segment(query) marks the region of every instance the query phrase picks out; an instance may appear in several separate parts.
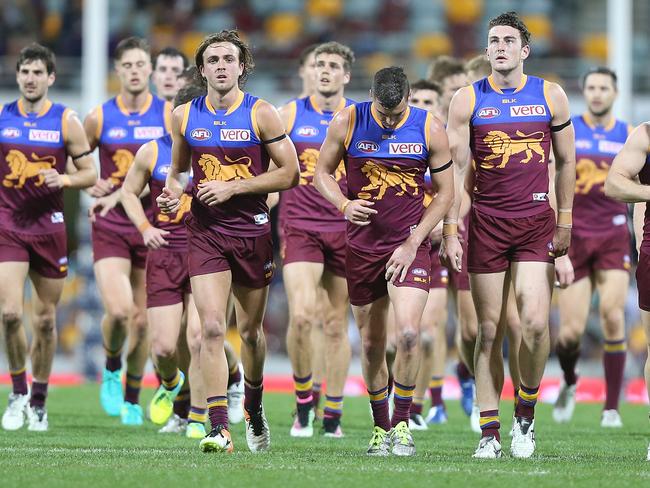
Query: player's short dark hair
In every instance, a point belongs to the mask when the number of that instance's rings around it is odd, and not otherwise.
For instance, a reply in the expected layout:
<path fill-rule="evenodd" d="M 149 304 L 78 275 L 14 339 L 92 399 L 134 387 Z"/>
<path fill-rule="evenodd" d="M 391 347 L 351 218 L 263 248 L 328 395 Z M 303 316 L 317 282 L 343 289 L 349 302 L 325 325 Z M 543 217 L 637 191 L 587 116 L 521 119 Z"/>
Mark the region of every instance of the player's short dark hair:
<path fill-rule="evenodd" d="M 510 11 L 501 14 L 489 21 L 488 30 L 496 26 L 508 26 L 517 29 L 520 33 L 522 43 L 522 47 L 530 44 L 530 40 L 531 36 L 530 32 L 525 24 L 515 11 Z"/>
<path fill-rule="evenodd" d="M 402 67 L 393 66 L 384 68 L 376 72 L 374 76 L 371 90 L 374 98 L 384 107 L 390 110 L 396 107 L 408 95 L 410 87 L 407 77 Z"/>
<path fill-rule="evenodd" d="M 299 65 L 299 67 L 303 67 L 305 64 L 309 55 L 315 51 L 320 45 L 319 43 L 315 43 L 307 46 L 302 50 L 300 54 L 298 59 Z"/>
<path fill-rule="evenodd" d="M 465 74 L 465 68 L 463 62 L 459 59 L 446 55 L 442 55 L 437 58 L 429 65 L 426 76 L 427 80 L 436 82 L 442 84 L 446 78 L 460 74 Z"/>
<path fill-rule="evenodd" d="M 207 93 L 207 89 L 203 83 L 195 80 L 195 81 L 189 83 L 179 90 L 173 101 L 174 108 L 189 102 L 194 99 L 198 97 L 205 96 Z"/>
<path fill-rule="evenodd" d="M 198 47 L 195 54 L 195 62 L 199 71 L 204 64 L 203 55 L 206 49 L 212 44 L 226 42 L 233 44 L 238 48 L 239 54 L 239 62 L 243 64 L 243 71 L 239 78 L 238 82 L 240 87 L 244 85 L 248 76 L 253 70 L 255 65 L 251 50 L 247 44 L 241 39 L 237 30 L 222 30 L 222 31 L 208 35 L 201 43 Z"/>
<path fill-rule="evenodd" d="M 148 43 L 145 39 L 138 37 L 133 36 L 124 39 L 120 41 L 117 45 L 114 54 L 114 58 L 117 62 L 121 59 L 125 52 L 134 49 L 139 49 L 151 56 L 151 52 L 150 47 Z"/>
<path fill-rule="evenodd" d="M 420 79 L 410 85 L 411 91 L 424 90 L 430 90 L 436 92 L 441 97 L 443 92 L 441 85 L 437 83 L 429 80 L 424 79 Z"/>
<path fill-rule="evenodd" d="M 610 76 L 612 80 L 613 84 L 615 90 L 617 90 L 617 77 L 616 72 L 611 69 L 607 67 L 601 66 L 597 66 L 599 67 L 594 67 L 589 69 L 582 77 L 581 82 L 581 88 L 584 89 L 588 77 L 593 74 L 602 74 Z"/>
<path fill-rule="evenodd" d="M 490 75 L 492 71 L 491 65 L 485 54 L 479 54 L 466 62 L 464 66 L 466 72 L 472 71 L 478 73 L 482 78 Z"/>
<path fill-rule="evenodd" d="M 347 46 L 334 41 L 319 45 L 315 50 L 314 53 L 316 57 L 321 54 L 332 54 L 339 55 L 344 61 L 343 67 L 346 72 L 350 72 L 351 66 L 355 60 L 354 52 Z"/>
<path fill-rule="evenodd" d="M 205 80 L 201 76 L 200 72 L 196 66 L 190 66 L 183 70 L 183 71 L 179 76 L 179 78 L 184 80 L 188 84 L 196 84 L 205 85 Z"/>
<path fill-rule="evenodd" d="M 31 43 L 23 48 L 20 52 L 16 64 L 16 71 L 18 72 L 23 64 L 39 60 L 43 61 L 45 65 L 47 73 L 51 74 L 56 72 L 56 61 L 54 53 L 48 48 L 37 43 Z"/>
<path fill-rule="evenodd" d="M 153 59 L 153 69 L 156 70 L 157 61 L 160 56 L 175 57 L 181 57 L 183 64 L 183 69 L 185 69 L 189 66 L 189 62 L 187 56 L 176 48 L 168 46 L 162 49 Z"/>

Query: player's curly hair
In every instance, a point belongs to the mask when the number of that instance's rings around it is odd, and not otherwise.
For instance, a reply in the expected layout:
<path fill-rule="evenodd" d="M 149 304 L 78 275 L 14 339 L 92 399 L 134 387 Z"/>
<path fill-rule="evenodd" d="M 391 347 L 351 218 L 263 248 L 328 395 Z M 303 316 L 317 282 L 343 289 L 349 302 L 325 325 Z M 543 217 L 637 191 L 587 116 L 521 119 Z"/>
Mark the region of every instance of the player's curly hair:
<path fill-rule="evenodd" d="M 252 52 L 248 45 L 240 38 L 238 31 L 234 30 L 223 30 L 219 32 L 208 35 L 201 43 L 198 47 L 195 54 L 195 62 L 199 72 L 204 65 L 203 55 L 206 49 L 212 44 L 226 42 L 233 44 L 238 48 L 239 54 L 239 62 L 243 64 L 243 71 L 238 80 L 239 87 L 242 87 L 245 83 L 249 74 L 253 71 L 255 64 L 253 59 Z"/>
<path fill-rule="evenodd" d="M 517 29 L 520 33 L 522 43 L 522 47 L 530 44 L 531 35 L 527 27 L 515 11 L 510 11 L 509 12 L 503 13 L 489 21 L 488 30 L 496 26 L 508 26 Z"/>

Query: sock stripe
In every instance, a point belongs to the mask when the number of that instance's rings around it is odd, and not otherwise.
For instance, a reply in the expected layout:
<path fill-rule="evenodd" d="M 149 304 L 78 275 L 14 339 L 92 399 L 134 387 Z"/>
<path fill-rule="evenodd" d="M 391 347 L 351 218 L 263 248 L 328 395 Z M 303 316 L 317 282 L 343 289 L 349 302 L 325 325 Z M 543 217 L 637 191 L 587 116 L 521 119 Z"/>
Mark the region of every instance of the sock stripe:
<path fill-rule="evenodd" d="M 519 399 L 522 404 L 530 406 L 534 406 L 537 401 L 539 394 L 539 387 L 535 388 L 531 388 L 521 385 L 519 389 Z"/>
<path fill-rule="evenodd" d="M 138 376 L 132 375 L 127 373 L 126 378 L 126 383 L 128 387 L 135 388 L 140 388 L 141 386 L 142 380 L 142 376 Z"/>
<path fill-rule="evenodd" d="M 162 379 L 162 383 L 164 387 L 168 390 L 173 390 L 179 384 L 181 376 L 180 371 L 181 370 L 177 369 L 174 375 L 171 379 Z"/>
<path fill-rule="evenodd" d="M 388 393 L 388 388 L 387 386 L 379 390 L 373 392 L 369 390 L 368 389 L 368 393 L 371 403 L 376 402 L 380 402 L 387 401 L 388 396 L 387 391 Z"/>
<path fill-rule="evenodd" d="M 299 392 L 303 392 L 312 390 L 313 386 L 312 376 L 311 374 L 303 378 L 300 378 L 294 375 L 293 377 L 294 381 L 294 386 L 295 390 Z"/>
<path fill-rule="evenodd" d="M 208 409 L 220 407 L 227 407 L 227 397 L 225 396 L 216 396 L 214 397 L 209 397 L 207 400 L 207 405 Z"/>
<path fill-rule="evenodd" d="M 429 388 L 442 388 L 444 383 L 444 378 L 440 377 L 432 377 L 429 383 Z"/>
<path fill-rule="evenodd" d="M 394 388 L 394 396 L 403 399 L 409 399 L 413 397 L 415 388 L 415 385 L 409 386 L 402 385 L 396 382 L 395 381 Z"/>
<path fill-rule="evenodd" d="M 342 413 L 343 401 L 343 397 L 335 397 L 326 395 L 326 403 L 325 401 L 324 411 L 332 413 Z"/>
<path fill-rule="evenodd" d="M 196 407 L 191 407 L 190 412 L 188 416 L 188 421 L 193 422 L 201 423 L 205 423 L 207 419 L 207 409 L 200 408 Z"/>
<path fill-rule="evenodd" d="M 604 351 L 607 353 L 622 353 L 626 352 L 626 339 L 615 341 L 605 341 L 604 346 Z"/>
<path fill-rule="evenodd" d="M 26 367 L 24 367 L 18 370 L 10 370 L 10 375 L 13 376 L 18 376 L 24 374 L 26 371 Z"/>

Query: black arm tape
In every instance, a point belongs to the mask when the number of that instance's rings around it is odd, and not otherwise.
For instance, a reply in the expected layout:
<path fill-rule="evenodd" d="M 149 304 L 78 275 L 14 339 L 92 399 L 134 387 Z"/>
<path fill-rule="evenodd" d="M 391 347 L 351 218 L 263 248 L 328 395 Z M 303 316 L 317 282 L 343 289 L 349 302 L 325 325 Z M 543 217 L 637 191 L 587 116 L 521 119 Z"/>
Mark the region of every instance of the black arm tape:
<path fill-rule="evenodd" d="M 262 141 L 261 142 L 266 145 L 280 141 L 286 138 L 287 137 L 286 133 L 271 139 Z"/>
<path fill-rule="evenodd" d="M 553 126 L 550 127 L 551 131 L 556 132 L 558 132 L 562 130 L 568 126 L 572 124 L 571 118 L 564 123 L 559 125 Z"/>
<path fill-rule="evenodd" d="M 441 172 L 449 168 L 453 163 L 453 161 L 451 159 L 449 162 L 440 167 L 433 169 L 430 168 L 430 173 L 432 174 Z"/>
<path fill-rule="evenodd" d="M 71 155 L 71 159 L 76 160 L 88 155 L 92 154 L 93 150 L 88 150 L 78 155 L 72 156 Z"/>

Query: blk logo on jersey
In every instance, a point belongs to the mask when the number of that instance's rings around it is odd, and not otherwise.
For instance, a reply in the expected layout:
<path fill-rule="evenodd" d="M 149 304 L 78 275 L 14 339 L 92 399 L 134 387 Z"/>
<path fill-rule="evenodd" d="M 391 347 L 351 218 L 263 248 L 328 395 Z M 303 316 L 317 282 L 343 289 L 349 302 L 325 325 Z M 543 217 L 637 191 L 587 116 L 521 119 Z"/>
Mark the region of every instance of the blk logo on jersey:
<path fill-rule="evenodd" d="M 510 117 L 523 117 L 540 116 L 544 116 L 547 114 L 545 105 L 520 105 L 516 106 L 510 106 Z"/>
<path fill-rule="evenodd" d="M 193 130 L 192 130 L 189 136 L 193 139 L 200 141 L 206 140 L 212 137 L 212 134 L 210 130 L 203 128 L 197 128 Z"/>
<path fill-rule="evenodd" d="M 251 140 L 251 134 L 250 130 L 246 129 L 220 129 L 220 137 L 221 141 L 236 142 L 247 142 Z"/>
<path fill-rule="evenodd" d="M 379 146 L 377 143 L 370 141 L 360 141 L 356 144 L 356 148 L 360 151 L 364 153 L 373 153 L 379 151 Z"/>
<path fill-rule="evenodd" d="M 7 127 L 2 130 L 2 137 L 7 138 L 17 138 L 21 136 L 22 135 L 22 131 L 20 129 L 12 127 Z"/>
<path fill-rule="evenodd" d="M 400 143 L 394 142 L 396 143 L 389 143 L 389 154 L 394 155 L 419 155 L 423 153 L 423 144 L 419 143 L 412 143 L 408 142 Z"/>
<path fill-rule="evenodd" d="M 298 136 L 305 137 L 314 137 L 318 135 L 320 131 L 316 128 L 311 126 L 302 126 L 297 129 L 296 133 Z"/>
<path fill-rule="evenodd" d="M 29 130 L 29 141 L 41 142 L 56 143 L 60 142 L 60 131 L 32 129 Z"/>
<path fill-rule="evenodd" d="M 134 138 L 140 140 L 150 140 L 159 138 L 164 135 L 164 131 L 163 127 L 157 126 L 143 126 L 139 127 L 134 127 Z"/>
<path fill-rule="evenodd" d="M 121 139 L 126 138 L 128 134 L 127 130 L 121 127 L 114 127 L 109 130 L 107 134 L 108 138 L 113 139 Z"/>
<path fill-rule="evenodd" d="M 477 114 L 477 118 L 478 117 L 482 119 L 491 119 L 497 117 L 501 114 L 501 112 L 498 108 L 492 107 L 484 107 L 486 108 L 482 108 Z"/>

